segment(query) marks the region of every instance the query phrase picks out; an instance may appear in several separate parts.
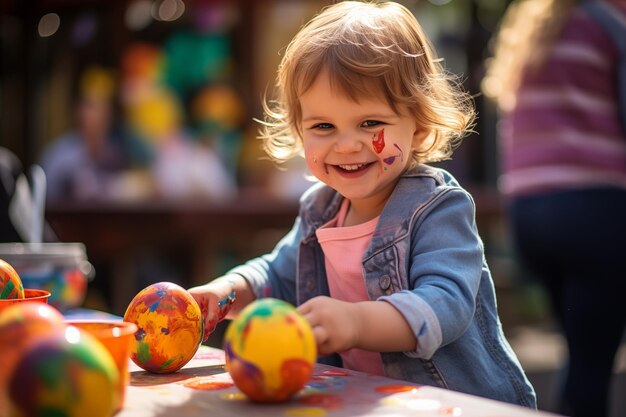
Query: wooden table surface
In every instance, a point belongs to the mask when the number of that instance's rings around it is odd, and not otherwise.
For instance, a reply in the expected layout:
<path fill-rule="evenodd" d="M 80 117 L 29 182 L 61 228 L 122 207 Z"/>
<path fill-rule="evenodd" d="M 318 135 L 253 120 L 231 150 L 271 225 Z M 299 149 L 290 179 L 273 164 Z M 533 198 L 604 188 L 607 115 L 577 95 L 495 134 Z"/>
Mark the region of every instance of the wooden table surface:
<path fill-rule="evenodd" d="M 452 416 L 473 417 L 546 417 L 555 415 L 438 388 L 409 384 L 405 382 L 318 364 L 314 369 L 313 375 L 305 387 L 288 402 L 279 404 L 260 404 L 249 401 L 233 384 L 229 374 L 224 369 L 224 351 L 202 345 L 193 359 L 184 367 L 176 373 L 164 375 L 149 374 L 131 363 L 131 380 L 126 392 L 126 401 L 124 407 L 115 417 L 150 417 L 165 416 L 188 417 L 197 416 L 208 417 L 354 417 L 358 416 L 397 417 L 409 416 L 418 417 Z"/>

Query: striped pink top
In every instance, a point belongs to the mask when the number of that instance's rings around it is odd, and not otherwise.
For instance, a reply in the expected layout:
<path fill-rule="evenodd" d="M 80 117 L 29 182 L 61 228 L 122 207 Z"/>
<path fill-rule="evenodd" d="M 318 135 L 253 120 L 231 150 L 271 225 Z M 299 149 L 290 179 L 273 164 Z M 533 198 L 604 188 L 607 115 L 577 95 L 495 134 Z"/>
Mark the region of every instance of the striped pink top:
<path fill-rule="evenodd" d="M 618 115 L 617 72 L 619 53 L 609 35 L 585 12 L 579 9 L 573 12 L 561 35 L 555 43 L 553 51 L 542 68 L 526 75 L 522 80 L 516 108 L 503 117 L 500 127 L 500 149 L 502 153 L 502 174 L 499 180 L 499 186 L 504 195 L 519 196 L 548 191 L 609 185 L 626 188 L 626 136 Z M 621 1 L 617 5 L 623 13 L 626 23 L 626 1 Z"/>

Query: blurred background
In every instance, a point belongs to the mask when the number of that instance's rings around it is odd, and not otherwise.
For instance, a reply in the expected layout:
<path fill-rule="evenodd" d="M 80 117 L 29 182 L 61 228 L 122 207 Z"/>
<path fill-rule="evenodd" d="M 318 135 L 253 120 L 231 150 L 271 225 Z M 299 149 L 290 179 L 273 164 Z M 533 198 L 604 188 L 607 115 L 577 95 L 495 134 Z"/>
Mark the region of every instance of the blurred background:
<path fill-rule="evenodd" d="M 77 306 L 122 315 L 133 296 L 146 285 L 159 281 L 173 281 L 187 288 L 214 278 L 239 262 L 270 250 L 295 219 L 298 195 L 308 186 L 303 165 L 298 160 L 281 170 L 262 157 L 255 119 L 262 117 L 261 98 L 271 92 L 272 80 L 284 47 L 302 24 L 329 1 L 310 0 L 1 0 L 0 5 L 0 144 L 7 151 L 13 173 L 27 170 L 35 164 L 43 167 L 47 179 L 43 242 L 82 242 L 93 271 L 84 297 Z M 451 171 L 476 199 L 478 224 L 495 281 L 504 328 L 537 389 L 540 408 L 550 410 L 552 387 L 563 358 L 563 342 L 553 327 L 543 291 L 518 265 L 511 250 L 497 186 L 496 110 L 479 92 L 490 40 L 509 2 L 505 0 L 400 0 L 417 15 L 447 69 L 462 76 L 467 90 L 474 95 L 479 114 L 476 133 L 466 138 L 451 160 L 440 164 Z M 24 234 L 4 229 L 1 242 L 28 241 Z M 613 410 L 624 410 L 623 398 L 616 398 Z M 212 343 L 219 344 L 219 331 Z"/>

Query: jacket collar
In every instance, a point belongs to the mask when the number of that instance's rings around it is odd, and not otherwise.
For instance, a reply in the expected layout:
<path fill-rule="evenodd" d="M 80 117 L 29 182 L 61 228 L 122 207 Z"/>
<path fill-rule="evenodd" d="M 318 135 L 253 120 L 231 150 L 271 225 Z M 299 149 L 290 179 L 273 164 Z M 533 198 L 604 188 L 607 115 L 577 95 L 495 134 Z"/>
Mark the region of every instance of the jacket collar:
<path fill-rule="evenodd" d="M 413 209 L 416 204 L 405 203 L 408 195 L 413 196 L 407 200 L 415 201 L 415 193 L 431 194 L 427 191 L 445 182 L 444 176 L 441 170 L 425 165 L 419 165 L 404 172 L 390 197 L 381 215 L 382 224 L 376 229 L 388 231 L 385 222 L 393 222 L 397 224 L 398 218 L 406 218 L 408 211 Z M 314 234 L 316 229 L 320 227 L 336 215 L 344 198 L 337 192 L 321 182 L 317 182 L 304 193 L 300 201 L 301 206 L 300 214 L 306 224 L 310 225 L 310 230 L 307 230 L 305 236 L 309 237 Z M 425 177 L 433 180 L 415 189 L 415 181 L 406 181 L 418 177 Z"/>

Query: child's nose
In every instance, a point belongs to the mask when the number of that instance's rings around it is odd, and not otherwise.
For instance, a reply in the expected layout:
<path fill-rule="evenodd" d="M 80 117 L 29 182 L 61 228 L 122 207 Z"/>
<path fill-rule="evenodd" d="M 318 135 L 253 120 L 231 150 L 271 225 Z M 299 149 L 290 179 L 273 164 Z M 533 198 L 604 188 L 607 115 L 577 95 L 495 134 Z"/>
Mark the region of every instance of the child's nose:
<path fill-rule="evenodd" d="M 359 138 L 355 135 L 348 134 L 339 135 L 335 144 L 335 151 L 339 153 L 346 153 L 357 152 L 361 150 L 363 146 L 363 144 Z"/>

